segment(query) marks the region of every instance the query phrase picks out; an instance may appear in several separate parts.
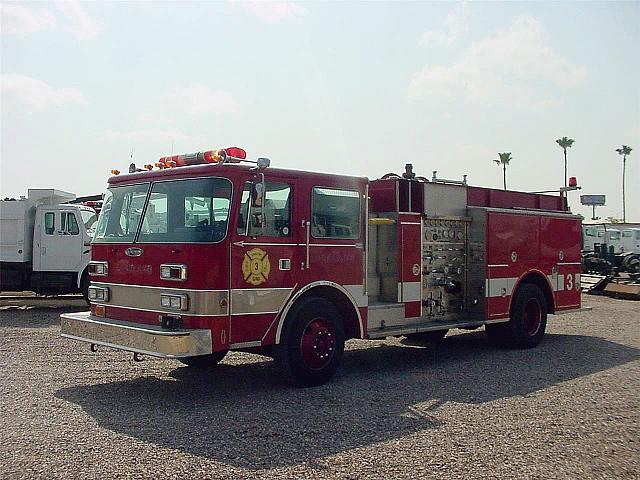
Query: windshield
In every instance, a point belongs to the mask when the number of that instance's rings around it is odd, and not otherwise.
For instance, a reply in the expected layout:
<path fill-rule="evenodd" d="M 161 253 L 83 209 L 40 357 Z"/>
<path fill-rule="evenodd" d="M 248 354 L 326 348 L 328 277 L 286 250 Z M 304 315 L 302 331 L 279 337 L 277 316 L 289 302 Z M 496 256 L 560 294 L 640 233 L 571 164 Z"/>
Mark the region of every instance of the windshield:
<path fill-rule="evenodd" d="M 96 226 L 97 220 L 97 216 L 95 212 L 91 210 L 87 210 L 81 209 L 80 211 L 82 220 L 89 235 L 94 235 L 94 230 Z"/>
<path fill-rule="evenodd" d="M 150 189 L 149 183 L 110 188 L 106 194 L 94 237 L 95 243 L 131 243 L 135 241 L 146 243 L 213 243 L 221 241 L 226 234 L 231 195 L 231 184 L 228 180 L 220 178 L 202 178 L 197 179 L 154 182 Z"/>
<path fill-rule="evenodd" d="M 159 182 L 153 184 L 143 219 L 138 241 L 146 243 L 213 243 L 221 241 L 226 235 L 231 196 L 231 184 L 228 180 L 220 178 L 201 178 L 193 180 L 178 180 Z"/>
<path fill-rule="evenodd" d="M 133 242 L 135 237 L 146 198 L 149 188 L 149 182 L 144 184 L 132 185 L 110 188 L 106 194 L 93 241 L 99 243 Z"/>

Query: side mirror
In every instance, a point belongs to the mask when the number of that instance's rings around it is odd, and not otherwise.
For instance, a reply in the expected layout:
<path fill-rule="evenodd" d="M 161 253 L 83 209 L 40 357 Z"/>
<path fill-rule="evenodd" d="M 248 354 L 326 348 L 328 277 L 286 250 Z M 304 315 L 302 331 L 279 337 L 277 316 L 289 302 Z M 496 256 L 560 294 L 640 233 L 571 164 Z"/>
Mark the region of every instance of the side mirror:
<path fill-rule="evenodd" d="M 264 201 L 265 193 L 266 189 L 264 181 L 264 177 L 262 174 L 260 181 L 255 181 L 252 186 L 252 207 L 261 207 L 264 205 Z"/>

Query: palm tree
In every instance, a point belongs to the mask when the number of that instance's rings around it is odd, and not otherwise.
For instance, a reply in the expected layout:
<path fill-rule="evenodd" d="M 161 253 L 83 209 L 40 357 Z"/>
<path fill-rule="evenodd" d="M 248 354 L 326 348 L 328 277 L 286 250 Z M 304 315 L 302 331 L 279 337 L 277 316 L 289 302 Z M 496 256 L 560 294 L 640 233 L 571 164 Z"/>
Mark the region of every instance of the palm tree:
<path fill-rule="evenodd" d="M 504 190 L 508 189 L 507 188 L 506 179 L 506 168 L 512 159 L 511 154 L 511 152 L 507 152 L 503 153 L 498 153 L 500 159 L 492 160 L 499 165 L 502 165 L 503 169 L 503 178 Z"/>
<path fill-rule="evenodd" d="M 574 140 L 569 138 L 565 136 L 560 139 L 557 139 L 556 142 L 564 151 L 564 186 L 567 187 L 567 149 L 573 146 Z"/>
<path fill-rule="evenodd" d="M 622 147 L 617 149 L 616 150 L 618 154 L 623 155 L 623 165 L 622 188 L 623 210 L 623 223 L 626 223 L 626 211 L 625 188 L 626 163 L 626 157 L 631 154 L 632 148 L 623 144 Z"/>

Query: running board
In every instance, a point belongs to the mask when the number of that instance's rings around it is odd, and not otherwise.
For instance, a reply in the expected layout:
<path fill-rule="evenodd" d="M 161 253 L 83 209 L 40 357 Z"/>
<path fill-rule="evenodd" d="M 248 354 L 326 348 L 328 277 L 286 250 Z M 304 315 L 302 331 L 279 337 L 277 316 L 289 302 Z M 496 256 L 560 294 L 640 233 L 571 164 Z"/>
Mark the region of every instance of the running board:
<path fill-rule="evenodd" d="M 489 324 L 509 322 L 509 318 L 500 318 L 502 319 L 486 320 L 448 321 L 433 321 L 417 324 L 375 329 L 368 332 L 368 338 L 373 339 L 386 337 L 441 330 L 457 328 L 478 327 Z"/>

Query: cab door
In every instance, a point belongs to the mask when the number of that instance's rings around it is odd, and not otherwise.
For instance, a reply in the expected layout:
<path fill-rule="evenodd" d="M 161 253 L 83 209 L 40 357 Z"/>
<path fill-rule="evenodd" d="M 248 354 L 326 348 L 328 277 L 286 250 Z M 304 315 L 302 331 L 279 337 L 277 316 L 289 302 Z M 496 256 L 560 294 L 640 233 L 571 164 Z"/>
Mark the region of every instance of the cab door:
<path fill-rule="evenodd" d="M 72 210 L 43 207 L 40 211 L 40 237 L 38 243 L 39 271 L 64 272 L 71 272 L 77 270 L 81 261 L 84 238 L 80 233 L 79 221 Z"/>
<path fill-rule="evenodd" d="M 253 178 L 247 178 L 242 186 L 241 203 L 234 229 L 231 233 L 230 298 L 230 345 L 237 348 L 273 343 L 266 337 L 278 313 L 293 291 L 300 266 L 298 242 L 299 229 L 293 228 L 294 186 L 292 181 L 260 174 Z"/>

